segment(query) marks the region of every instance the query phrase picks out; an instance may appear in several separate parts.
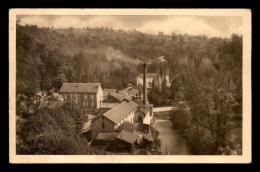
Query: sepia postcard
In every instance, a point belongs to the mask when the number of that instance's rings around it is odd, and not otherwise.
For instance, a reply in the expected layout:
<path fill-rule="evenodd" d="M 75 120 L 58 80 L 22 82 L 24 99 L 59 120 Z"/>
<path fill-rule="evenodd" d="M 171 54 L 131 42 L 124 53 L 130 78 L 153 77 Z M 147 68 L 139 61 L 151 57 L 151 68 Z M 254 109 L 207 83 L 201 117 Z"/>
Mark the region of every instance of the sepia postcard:
<path fill-rule="evenodd" d="M 251 111 L 251 10 L 247 9 L 10 9 L 9 16 L 9 163 L 16 163 L 151 163 L 252 163 Z"/>

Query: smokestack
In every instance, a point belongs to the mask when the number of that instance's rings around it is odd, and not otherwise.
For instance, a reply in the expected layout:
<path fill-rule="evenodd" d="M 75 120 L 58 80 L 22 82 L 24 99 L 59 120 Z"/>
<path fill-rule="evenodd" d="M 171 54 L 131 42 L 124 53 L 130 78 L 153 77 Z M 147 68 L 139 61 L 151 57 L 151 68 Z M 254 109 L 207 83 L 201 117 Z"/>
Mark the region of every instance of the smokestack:
<path fill-rule="evenodd" d="M 143 67 L 143 105 L 146 105 L 147 103 L 147 89 L 146 74 L 146 65 L 144 62 Z"/>

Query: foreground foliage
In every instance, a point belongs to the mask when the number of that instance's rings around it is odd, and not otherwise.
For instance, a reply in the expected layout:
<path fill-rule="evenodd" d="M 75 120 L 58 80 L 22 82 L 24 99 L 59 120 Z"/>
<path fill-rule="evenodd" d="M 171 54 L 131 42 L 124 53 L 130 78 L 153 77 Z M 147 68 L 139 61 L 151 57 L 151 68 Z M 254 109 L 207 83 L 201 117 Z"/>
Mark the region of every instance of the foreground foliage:
<path fill-rule="evenodd" d="M 79 137 L 79 128 L 81 128 L 81 124 L 78 122 L 81 114 L 80 110 L 75 106 L 71 103 L 66 103 L 62 107 L 53 109 L 45 108 L 40 109 L 36 110 L 33 114 L 25 113 L 18 115 L 17 124 L 17 154 L 41 154 L 45 155 L 50 154 L 58 155 L 69 154 L 89 154 L 89 150 L 88 143 L 85 139 Z"/>

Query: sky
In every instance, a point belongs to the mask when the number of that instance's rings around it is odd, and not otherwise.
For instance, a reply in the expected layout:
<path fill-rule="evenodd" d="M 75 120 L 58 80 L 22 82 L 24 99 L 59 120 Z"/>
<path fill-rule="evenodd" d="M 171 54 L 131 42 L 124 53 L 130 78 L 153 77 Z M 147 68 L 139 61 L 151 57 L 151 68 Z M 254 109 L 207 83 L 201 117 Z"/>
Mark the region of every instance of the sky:
<path fill-rule="evenodd" d="M 184 34 L 186 33 L 192 35 L 205 35 L 209 37 L 218 37 L 229 38 L 231 35 L 233 33 L 242 35 L 242 30 L 243 22 L 242 17 L 220 16 L 179 16 L 157 15 L 130 15 L 110 15 L 104 16 L 98 15 L 92 16 L 88 15 L 82 16 L 49 15 L 22 15 L 18 16 L 21 25 L 36 25 L 39 27 L 52 27 L 56 28 L 61 27 L 72 27 L 76 28 L 89 27 L 93 28 L 96 27 L 107 27 L 112 28 L 116 30 L 120 29 L 125 30 L 131 30 L 135 29 L 142 32 L 150 34 L 157 34 L 162 31 L 165 34 L 170 34 L 173 32 L 177 34 Z"/>

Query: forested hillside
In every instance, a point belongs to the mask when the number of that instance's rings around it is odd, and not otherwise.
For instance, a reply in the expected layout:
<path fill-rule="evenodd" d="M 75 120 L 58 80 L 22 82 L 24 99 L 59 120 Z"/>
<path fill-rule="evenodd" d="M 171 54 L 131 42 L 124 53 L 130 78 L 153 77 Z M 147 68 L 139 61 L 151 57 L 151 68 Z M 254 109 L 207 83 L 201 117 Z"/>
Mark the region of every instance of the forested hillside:
<path fill-rule="evenodd" d="M 139 63 L 144 60 L 151 59 L 164 55 L 169 62 L 170 72 L 170 79 L 179 73 L 176 68 L 179 59 L 195 57 L 216 59 L 217 50 L 225 40 L 217 38 L 209 39 L 205 36 L 174 35 L 172 36 L 157 36 L 145 34 L 134 31 L 130 32 L 120 31 L 116 32 L 107 28 L 100 28 L 92 29 L 88 28 L 82 29 L 75 29 L 71 28 L 65 29 L 38 28 L 37 26 L 22 26 L 17 23 L 17 92 L 23 93 L 29 96 L 33 96 L 36 90 L 45 90 L 47 91 L 53 87 L 59 89 L 62 82 L 66 81 L 71 82 L 101 82 L 103 88 L 121 88 L 129 82 L 135 82 L 136 76 L 142 67 Z M 151 65 L 149 71 L 155 71 L 155 66 Z"/>
<path fill-rule="evenodd" d="M 148 98 L 150 102 L 157 106 L 161 106 L 170 104 L 169 102 L 187 101 L 191 107 L 191 121 L 182 125 L 182 131 L 186 137 L 189 144 L 193 146 L 194 154 L 222 154 L 220 147 L 227 144 L 227 139 L 234 135 L 237 140 L 232 141 L 241 144 L 241 131 L 242 95 L 242 36 L 234 35 L 229 39 L 219 38 L 209 38 L 205 36 L 177 35 L 150 35 L 135 31 L 114 30 L 109 28 L 84 28 L 80 29 L 70 28 L 63 29 L 45 28 L 40 28 L 31 25 L 21 26 L 18 21 L 16 34 L 17 40 L 16 48 L 17 68 L 17 95 L 23 95 L 29 98 L 35 95 L 38 90 L 47 91 L 53 88 L 59 90 L 63 82 L 101 82 L 103 88 L 123 88 L 130 82 L 135 83 L 137 74 L 142 71 L 142 61 L 152 60 L 161 56 L 165 56 L 170 73 L 171 88 L 164 87 L 160 90 L 153 86 Z M 148 72 L 155 72 L 158 66 L 152 63 L 148 68 Z M 40 116 L 45 113 L 52 114 L 52 112 L 44 111 L 39 111 Z M 17 104 L 18 110 L 24 108 Z M 238 130 L 230 132 L 234 128 Z M 238 118 L 238 122 L 233 120 Z M 18 115 L 21 111 L 17 111 Z"/>

